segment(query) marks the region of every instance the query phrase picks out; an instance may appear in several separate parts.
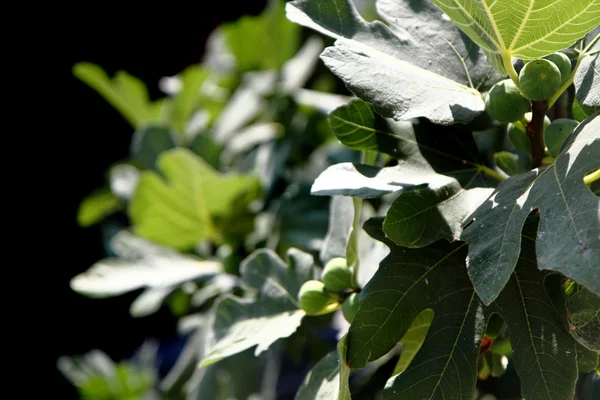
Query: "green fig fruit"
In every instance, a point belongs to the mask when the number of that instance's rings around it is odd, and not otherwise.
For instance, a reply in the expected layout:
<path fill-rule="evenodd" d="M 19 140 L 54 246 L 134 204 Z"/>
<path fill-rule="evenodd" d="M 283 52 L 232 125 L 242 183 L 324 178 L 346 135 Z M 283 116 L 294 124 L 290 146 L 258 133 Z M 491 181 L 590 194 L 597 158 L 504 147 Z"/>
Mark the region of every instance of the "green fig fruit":
<path fill-rule="evenodd" d="M 485 104 L 486 110 L 491 117 L 500 122 L 510 122 L 522 120 L 524 114 L 530 110 L 530 103 L 528 99 L 523 96 L 512 80 L 507 79 L 497 83 L 492 87 L 487 95 Z"/>
<path fill-rule="evenodd" d="M 309 280 L 303 284 L 299 292 L 298 297 L 301 307 L 308 315 L 316 315 L 325 313 L 331 309 L 335 309 L 337 301 L 337 297 L 327 291 L 323 282 L 315 280 Z"/>
<path fill-rule="evenodd" d="M 486 328 L 485 335 L 486 336 L 492 339 L 496 339 L 500 333 L 504 325 L 504 320 L 499 314 L 493 313 L 489 320 Z"/>
<path fill-rule="evenodd" d="M 342 305 L 342 310 L 344 317 L 348 323 L 352 323 L 353 320 L 358 311 L 359 307 L 359 303 L 358 294 L 354 292 L 349 295 L 345 300 Z"/>
<path fill-rule="evenodd" d="M 561 72 L 557 66 L 551 61 L 544 59 L 540 59 L 531 61 L 524 66 L 519 75 L 519 83 L 522 94 L 530 100 L 539 101 L 546 100 L 556 93 L 560 87 L 562 80 Z"/>
<path fill-rule="evenodd" d="M 577 121 L 565 118 L 554 120 L 544 132 L 544 140 L 549 152 L 553 157 L 557 157 L 564 141 L 574 130 L 579 124 Z"/>
<path fill-rule="evenodd" d="M 328 290 L 336 292 L 340 292 L 352 287 L 352 269 L 347 266 L 346 259 L 342 258 L 334 258 L 327 263 L 323 271 L 322 280 Z"/>
<path fill-rule="evenodd" d="M 529 139 L 525 130 L 521 128 L 523 124 L 514 125 L 516 124 L 509 123 L 507 127 L 508 136 L 512 144 L 518 149 L 528 154 L 531 152 Z"/>
<path fill-rule="evenodd" d="M 561 84 L 568 78 L 571 73 L 571 61 L 567 55 L 561 52 L 556 52 L 544 57 L 544 58 L 550 61 L 555 64 L 558 68 L 561 74 Z"/>

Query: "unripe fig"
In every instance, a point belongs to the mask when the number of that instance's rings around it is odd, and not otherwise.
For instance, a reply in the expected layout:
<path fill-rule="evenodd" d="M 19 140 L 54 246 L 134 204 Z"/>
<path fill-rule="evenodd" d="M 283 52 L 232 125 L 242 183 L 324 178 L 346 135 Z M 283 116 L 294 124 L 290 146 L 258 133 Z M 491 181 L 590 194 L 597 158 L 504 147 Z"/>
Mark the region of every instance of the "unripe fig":
<path fill-rule="evenodd" d="M 529 139 L 526 132 L 518 126 L 511 123 L 509 123 L 507 127 L 508 135 L 511 142 L 516 148 L 530 155 L 530 144 Z"/>
<path fill-rule="evenodd" d="M 326 310 L 332 304 L 336 303 L 337 298 L 327 291 L 323 282 L 315 280 L 309 280 L 303 284 L 299 292 L 298 296 L 301 308 L 308 314 L 318 314 Z"/>
<path fill-rule="evenodd" d="M 519 83 L 522 94 L 530 100 L 539 101 L 548 99 L 557 92 L 560 87 L 562 80 L 561 72 L 553 62 L 545 59 L 541 59 L 531 61 L 524 66 L 519 75 Z"/>
<path fill-rule="evenodd" d="M 571 61 L 567 55 L 561 52 L 557 52 L 549 55 L 544 58 L 550 61 L 555 64 L 558 68 L 561 74 L 561 83 L 565 81 L 569 76 L 571 72 Z"/>
<path fill-rule="evenodd" d="M 327 263 L 323 271 L 322 280 L 328 290 L 339 292 L 352 287 L 352 270 L 347 266 L 346 259 L 342 258 L 334 258 Z"/>
<path fill-rule="evenodd" d="M 523 96 L 512 80 L 508 79 L 499 82 L 494 85 L 489 92 L 486 99 L 486 110 L 490 116 L 500 122 L 511 122 L 521 120 L 530 107 L 530 103 L 528 99 Z"/>
<path fill-rule="evenodd" d="M 345 300 L 342 305 L 342 310 L 344 317 L 348 323 L 352 323 L 353 320 L 358 311 L 359 307 L 359 302 L 357 293 L 351 293 Z"/>
<path fill-rule="evenodd" d="M 490 318 L 488 324 L 486 328 L 485 335 L 486 336 L 492 339 L 496 339 L 500 333 L 504 325 L 504 321 L 502 317 L 498 314 L 494 313 Z"/>
<path fill-rule="evenodd" d="M 554 120 L 545 131 L 544 136 L 545 143 L 551 156 L 557 157 L 560 152 L 561 147 L 564 141 L 574 130 L 579 124 L 577 121 L 565 118 Z"/>

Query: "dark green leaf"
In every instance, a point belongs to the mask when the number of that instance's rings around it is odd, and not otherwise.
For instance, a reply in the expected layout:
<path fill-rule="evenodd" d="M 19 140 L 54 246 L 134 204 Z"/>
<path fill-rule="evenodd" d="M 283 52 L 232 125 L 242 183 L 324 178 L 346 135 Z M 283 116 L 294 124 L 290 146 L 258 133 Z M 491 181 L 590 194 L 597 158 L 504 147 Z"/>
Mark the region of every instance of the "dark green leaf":
<path fill-rule="evenodd" d="M 410 364 L 421 347 L 424 341 L 434 316 L 432 309 L 425 309 L 414 319 L 410 327 L 400 341 L 403 345 L 400 357 L 394 369 L 393 376 L 403 372 Z"/>
<path fill-rule="evenodd" d="M 296 395 L 295 400 L 329 400 L 337 398 L 339 393 L 340 381 L 340 363 L 338 351 L 333 351 L 327 355 L 315 365 L 308 374 Z"/>
<path fill-rule="evenodd" d="M 591 350 L 600 352 L 600 298 L 584 288 L 568 298 L 566 306 L 568 311 L 570 328 L 572 334 L 580 344 Z"/>
<path fill-rule="evenodd" d="M 157 160 L 160 154 L 176 147 L 177 145 L 175 134 L 165 125 L 152 124 L 150 125 L 145 125 L 139 129 L 137 129 L 132 138 L 131 153 L 133 160 L 137 167 L 141 169 L 151 169 L 155 168 Z"/>
<path fill-rule="evenodd" d="M 578 363 L 578 368 L 579 372 L 587 373 L 592 371 L 598 367 L 599 363 L 599 353 L 591 350 L 587 348 L 578 342 L 576 342 L 577 359 Z"/>
<path fill-rule="evenodd" d="M 346 163 L 334 165 L 321 174 L 313 184 L 312 193 L 319 195 L 342 195 L 363 198 L 375 197 L 390 193 L 397 195 L 388 212 L 384 225 L 385 233 L 398 244 L 408 246 L 424 246 L 441 238 L 453 240 L 461 234 L 463 220 L 481 204 L 493 191 L 485 187 L 496 184 L 485 179 L 484 171 L 491 171 L 478 159 L 478 152 L 471 133 L 451 127 L 436 127 L 436 136 L 426 130 L 433 128 L 428 122 L 421 122 L 414 126 L 410 123 L 385 120 L 374 113 L 370 105 L 360 100 L 355 100 L 333 112 L 330 121 L 335 134 L 342 142 L 356 149 L 367 150 L 382 150 L 399 158 L 397 166 L 382 168 Z"/>
<path fill-rule="evenodd" d="M 483 99 L 478 91 L 465 85 L 470 84 L 467 69 L 471 74 L 471 82 L 481 82 L 487 78 L 491 68 L 475 46 L 467 44 L 456 29 L 442 19 L 440 11 L 432 7 L 420 7 L 416 9 L 405 2 L 397 3 L 399 14 L 390 9 L 387 16 L 392 21 L 398 21 L 399 25 L 392 23 L 399 36 L 379 20 L 369 23 L 360 16 L 351 2 L 346 0 L 298 0 L 287 4 L 287 16 L 291 20 L 337 39 L 335 46 L 329 47 L 322 53 L 321 58 L 332 71 L 345 82 L 348 88 L 358 96 L 372 103 L 381 114 L 401 121 L 421 116 L 440 124 L 451 124 L 457 122 L 469 122 L 484 109 Z M 403 14 L 420 21 L 429 32 L 440 28 L 449 36 L 445 40 L 435 37 L 445 46 L 438 48 L 436 42 L 430 46 L 423 45 L 424 38 L 413 29 L 414 36 L 402 27 L 414 24 L 395 19 Z M 481 62 L 481 68 L 471 68 Z M 428 37 L 426 43 L 432 43 Z"/>
<path fill-rule="evenodd" d="M 600 293 L 600 271 L 597 267 L 600 256 L 600 199 L 589 191 L 583 182 L 583 177 L 600 165 L 600 118 L 592 117 L 580 124 L 576 130 L 564 143 L 561 153 L 553 165 L 510 178 L 500 184 L 494 193 L 470 218 L 471 224 L 464 230 L 461 239 L 469 242 L 468 272 L 479 295 L 486 305 L 493 301 L 507 282 L 517 262 L 519 255 L 522 227 L 528 215 L 535 209 L 540 209 L 541 223 L 537 238 L 537 256 L 540 269 L 559 271 L 596 293 Z"/>
<path fill-rule="evenodd" d="M 288 266 L 272 250 L 262 249 L 256 251 L 243 261 L 240 270 L 244 284 L 258 292 L 256 299 L 242 299 L 230 296 L 223 297 L 217 305 L 214 326 L 214 340 L 199 366 L 206 366 L 255 346 L 254 354 L 259 355 L 280 338 L 289 336 L 295 332 L 305 314 L 300 308 L 297 299 L 297 295 L 302 284 L 313 277 L 313 257 L 294 248 L 288 251 Z"/>
<path fill-rule="evenodd" d="M 534 240 L 524 243 L 521 259 L 506 288 L 491 307 L 485 307 L 477 297 L 466 273 L 465 263 L 466 243 L 437 242 L 423 249 L 409 249 L 396 246 L 386 238 L 376 220 L 371 220 L 365 227 L 373 236 L 388 243 L 392 252 L 381 264 L 374 277 L 360 293 L 361 305 L 349 331 L 347 359 L 353 368 L 360 368 L 386 354 L 404 335 L 419 312 L 428 308 L 433 309 L 434 318 L 421 349 L 405 371 L 391 380 L 384 391 L 383 399 L 432 398 L 471 398 L 474 392 L 480 343 L 489 317 L 494 312 L 499 312 L 507 323 L 514 352 L 514 361 L 522 383 L 522 395 L 528 399 L 568 399 L 573 394 L 576 378 L 576 361 L 574 344 L 559 314 L 545 291 L 544 284 L 545 273 L 539 272 L 535 264 Z M 535 232 L 535 224 L 529 224 L 526 237 Z"/>

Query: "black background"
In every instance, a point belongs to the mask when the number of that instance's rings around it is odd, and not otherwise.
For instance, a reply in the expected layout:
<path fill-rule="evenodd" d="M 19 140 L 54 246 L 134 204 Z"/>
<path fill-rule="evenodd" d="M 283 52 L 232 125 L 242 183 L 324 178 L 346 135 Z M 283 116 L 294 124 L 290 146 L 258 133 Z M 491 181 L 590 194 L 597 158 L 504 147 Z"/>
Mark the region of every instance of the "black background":
<path fill-rule="evenodd" d="M 74 293 L 69 287 L 70 278 L 86 269 L 96 261 L 104 257 L 100 227 L 80 228 L 75 221 L 80 201 L 94 189 L 105 183 L 105 171 L 110 165 L 126 156 L 133 130 L 123 118 L 95 92 L 72 75 L 71 68 L 77 62 L 86 61 L 98 64 L 112 76 L 118 70 L 124 70 L 147 83 L 152 98 L 162 97 L 157 87 L 159 78 L 176 74 L 189 65 L 200 61 L 207 36 L 220 23 L 234 20 L 245 14 L 259 14 L 267 1 L 254 0 L 241 3 L 229 2 L 192 2 L 188 5 L 161 2 L 160 6 L 149 6 L 150 2 L 141 3 L 127 11 L 122 4 L 97 3 L 84 9 L 75 7 L 51 10 L 55 17 L 39 37 L 51 56 L 38 58 L 38 64 L 50 65 L 49 89 L 43 97 L 50 113 L 45 122 L 52 127 L 43 133 L 50 146 L 41 150 L 46 153 L 44 183 L 51 188 L 46 236 L 52 255 L 43 267 L 49 278 L 43 278 L 49 302 L 43 304 L 42 347 L 50 352 L 42 375 L 49 379 L 51 385 L 45 389 L 46 395 L 62 399 L 78 398 L 76 391 L 55 368 L 58 356 L 82 354 L 94 348 L 103 350 L 116 360 L 130 356 L 146 337 L 167 338 L 173 333 L 174 321 L 166 312 L 144 320 L 129 317 L 128 308 L 137 293 L 112 299 L 92 300 Z"/>

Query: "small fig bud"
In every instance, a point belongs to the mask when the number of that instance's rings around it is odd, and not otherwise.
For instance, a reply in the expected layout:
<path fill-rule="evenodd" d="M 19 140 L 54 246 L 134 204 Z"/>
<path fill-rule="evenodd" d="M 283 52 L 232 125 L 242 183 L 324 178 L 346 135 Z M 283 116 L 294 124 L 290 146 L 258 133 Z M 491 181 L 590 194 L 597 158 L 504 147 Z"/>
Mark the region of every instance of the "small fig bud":
<path fill-rule="evenodd" d="M 531 100 L 537 101 L 546 100 L 556 93 L 560 87 L 562 80 L 561 72 L 553 62 L 545 59 L 541 59 L 531 61 L 524 66 L 519 75 L 519 83 L 522 94 Z"/>
<path fill-rule="evenodd" d="M 358 311 L 359 307 L 359 302 L 357 293 L 351 293 L 345 300 L 342 305 L 342 310 L 344 317 L 348 323 L 352 323 L 353 320 Z"/>
<path fill-rule="evenodd" d="M 549 55 L 543 58 L 550 61 L 555 64 L 558 68 L 561 74 L 561 83 L 565 81 L 569 76 L 571 72 L 571 61 L 567 55 L 561 52 L 557 52 Z"/>
<path fill-rule="evenodd" d="M 352 269 L 347 266 L 346 259 L 342 258 L 334 258 L 327 263 L 323 271 L 322 280 L 328 290 L 336 292 L 339 292 L 352 287 Z"/>
<path fill-rule="evenodd" d="M 554 120 L 547 128 L 544 134 L 544 140 L 549 152 L 553 157 L 557 157 L 564 141 L 574 130 L 579 124 L 577 121 L 565 118 Z"/>
<path fill-rule="evenodd" d="M 337 298 L 327 291 L 323 282 L 315 280 L 309 280 L 303 284 L 299 292 L 298 296 L 301 308 L 308 314 L 319 314 L 323 312 L 331 305 L 337 302 Z"/>
<path fill-rule="evenodd" d="M 524 114 L 530 110 L 530 103 L 528 99 L 523 96 L 512 80 L 507 79 L 495 84 L 490 90 L 486 99 L 486 110 L 490 116 L 500 122 L 511 122 L 521 120 Z"/>

